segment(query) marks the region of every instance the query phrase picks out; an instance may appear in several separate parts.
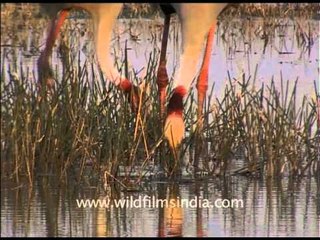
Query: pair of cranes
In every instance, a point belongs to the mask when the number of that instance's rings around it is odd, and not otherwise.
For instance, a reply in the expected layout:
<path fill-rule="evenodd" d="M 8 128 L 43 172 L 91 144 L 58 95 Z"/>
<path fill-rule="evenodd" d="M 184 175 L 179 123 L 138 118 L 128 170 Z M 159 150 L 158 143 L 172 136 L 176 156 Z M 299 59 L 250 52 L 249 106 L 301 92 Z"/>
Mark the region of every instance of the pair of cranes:
<path fill-rule="evenodd" d="M 171 148 L 174 149 L 179 146 L 184 136 L 185 127 L 183 119 L 183 99 L 190 88 L 193 79 L 197 72 L 197 65 L 198 61 L 201 56 L 205 41 L 205 50 L 199 75 L 197 79 L 198 103 L 198 123 L 201 124 L 203 112 L 203 104 L 208 86 L 208 74 L 210 63 L 210 56 L 212 49 L 214 34 L 217 22 L 217 17 L 227 4 L 221 3 L 187 3 L 177 4 L 159 4 L 165 15 L 165 20 L 157 80 L 160 102 L 161 116 L 165 118 L 164 127 L 164 134 L 168 141 Z M 49 59 L 54 45 L 64 21 L 72 9 L 83 9 L 87 11 L 91 14 L 93 20 L 94 38 L 95 48 L 101 70 L 107 79 L 113 83 L 130 96 L 131 102 L 133 109 L 137 108 L 139 98 L 133 90 L 135 87 L 129 80 L 122 76 L 114 66 L 112 58 L 107 54 L 109 50 L 113 26 L 122 8 L 122 4 L 118 3 L 88 4 L 78 3 L 76 4 L 42 4 L 43 10 L 47 12 L 51 18 L 51 22 L 45 48 L 38 61 L 39 76 L 40 86 L 50 86 L 50 78 L 48 74 L 50 68 Z M 180 67 L 174 79 L 172 95 L 167 106 L 167 112 L 165 116 L 165 108 L 166 90 L 168 83 L 168 78 L 166 70 L 166 52 L 170 21 L 170 15 L 175 12 L 178 14 L 181 22 L 182 40 L 182 53 L 180 57 Z"/>

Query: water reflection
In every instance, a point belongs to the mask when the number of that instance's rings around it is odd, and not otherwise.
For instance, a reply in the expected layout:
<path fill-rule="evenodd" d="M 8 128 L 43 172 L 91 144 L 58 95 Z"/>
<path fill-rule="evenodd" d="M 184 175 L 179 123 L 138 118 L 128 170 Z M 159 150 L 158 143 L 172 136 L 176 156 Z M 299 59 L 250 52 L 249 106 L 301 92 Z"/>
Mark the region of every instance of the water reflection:
<path fill-rule="evenodd" d="M 243 177 L 231 177 L 207 181 L 187 183 L 145 183 L 144 191 L 134 193 L 117 190 L 111 194 L 106 192 L 100 184 L 89 185 L 73 183 L 59 186 L 53 178 L 39 178 L 33 189 L 29 189 L 26 184 L 17 185 L 7 180 L 1 180 L 1 236 L 78 236 L 82 237 L 93 236 L 265 236 L 319 236 L 320 212 L 320 183 L 313 179 L 254 179 Z M 225 31 L 222 24 L 218 32 L 212 57 L 212 65 L 210 72 L 210 84 L 215 83 L 215 95 L 222 93 L 227 73 L 237 78 L 244 72 L 249 75 L 257 74 L 256 82 L 270 81 L 272 76 L 278 78 L 281 70 L 284 80 L 294 80 L 300 76 L 298 88 L 301 94 L 312 94 L 313 90 L 313 81 L 318 79 L 319 71 L 319 21 L 296 22 L 291 19 L 282 19 L 278 21 L 279 26 L 275 33 L 268 35 L 268 45 L 260 26 L 267 23 L 262 19 L 233 19 Z M 116 61 L 122 61 L 124 54 L 124 43 L 128 42 L 130 64 L 138 73 L 139 78 L 144 76 L 143 70 L 147 64 L 150 53 L 160 51 L 161 21 L 141 20 L 120 20 L 114 30 L 114 39 L 112 49 Z M 2 34 L 1 45 L 1 71 L 5 79 L 9 79 L 8 70 L 16 71 L 19 77 L 23 71 L 32 82 L 37 78 L 31 72 L 36 73 L 36 61 L 45 38 L 45 21 L 41 19 L 27 31 L 16 31 L 17 36 L 14 40 L 9 34 Z M 124 199 L 131 196 L 138 197 L 147 195 L 177 203 L 181 199 L 192 199 L 196 197 L 213 201 L 217 199 L 243 199 L 244 208 L 186 208 L 179 206 L 172 206 L 160 208 L 79 208 L 75 199 L 96 199 L 108 197 L 112 199 Z M 77 64 L 77 57 L 91 61 L 93 57 L 92 34 L 89 27 L 90 22 L 70 18 L 69 25 L 71 37 L 58 44 L 71 48 L 70 58 Z M 179 35 L 180 27 L 178 22 L 172 21 L 169 43 L 168 64 L 169 76 L 174 72 L 180 52 L 179 47 L 180 39 Z M 303 41 L 295 31 L 296 27 L 301 28 L 309 27 L 313 45 L 308 47 L 298 42 Z M 53 55 L 54 66 L 58 73 L 63 72 L 58 47 Z M 72 29 L 76 27 L 86 30 L 83 35 Z M 257 73 L 254 72 L 258 64 Z"/>
<path fill-rule="evenodd" d="M 217 30 L 211 60 L 211 65 L 209 73 L 209 88 L 215 83 L 214 96 L 220 98 L 224 88 L 229 78 L 241 79 L 243 73 L 259 86 L 263 83 L 268 85 L 273 76 L 277 87 L 280 87 L 280 79 L 291 82 L 289 90 L 293 87 L 293 83 L 298 77 L 298 103 L 304 95 L 314 97 L 314 81 L 318 80 L 319 70 L 318 66 L 319 60 L 319 21 L 308 19 L 296 19 L 282 18 L 276 19 L 244 18 L 242 19 L 233 19 L 229 21 L 222 21 Z M 130 73 L 132 80 L 135 75 L 141 79 L 145 77 L 147 67 L 151 54 L 159 54 L 161 43 L 161 33 L 163 25 L 163 19 L 119 19 L 114 27 L 112 45 L 110 50 L 119 68 L 124 60 L 126 43 L 129 62 L 129 69 L 135 69 Z M 3 24 L 3 30 L 5 38 L 1 39 L 1 56 L 4 76 L 8 79 L 8 70 L 17 72 L 20 77 L 22 69 L 28 75 L 31 81 L 37 80 L 36 61 L 46 39 L 46 23 L 45 19 L 40 19 L 36 26 L 30 23 L 26 31 L 18 31 L 11 39 L 12 23 Z M 62 79 L 62 74 L 65 70 L 61 63 L 62 61 L 68 61 L 75 64 L 75 75 L 80 60 L 81 66 L 94 61 L 94 53 L 92 27 L 92 20 L 71 18 L 66 21 L 65 31 L 54 49 L 52 58 L 53 66 L 57 79 Z M 180 45 L 181 41 L 180 32 L 180 24 L 178 18 L 174 17 L 171 25 L 168 45 L 167 64 L 169 76 L 174 76 L 175 71 L 179 64 L 179 57 L 181 53 Z M 88 64 L 86 71 L 91 77 L 92 65 Z M 94 66 L 96 72 L 98 67 Z"/>
<path fill-rule="evenodd" d="M 27 185 L 16 186 L 15 183 L 6 181 L 1 183 L 1 236 L 14 236 L 18 237 L 31 236 L 157 236 L 268 236 L 319 236 L 320 214 L 319 183 L 317 184 L 314 178 L 308 179 L 295 179 L 291 178 L 277 179 L 253 179 L 245 177 L 229 177 L 208 181 L 181 183 L 176 182 L 170 183 L 145 183 L 142 192 L 133 192 L 117 191 L 110 194 L 105 192 L 100 184 L 93 186 L 84 186 L 80 184 L 69 184 L 63 187 L 55 184 L 53 180 L 43 179 L 39 180 L 33 189 L 28 189 Z M 212 203 L 218 199 L 241 199 L 244 204 L 244 208 L 220 208 L 216 207 L 210 208 L 192 207 L 180 204 L 180 206 L 148 207 L 79 208 L 75 199 L 103 199 L 107 197 L 111 199 L 138 199 L 140 195 L 141 199 L 147 196 L 157 199 L 166 199 L 172 203 L 176 203 L 185 199 L 191 200 L 195 198 L 207 199 Z"/>
<path fill-rule="evenodd" d="M 164 216 L 163 220 L 165 221 L 164 227 L 165 227 L 163 232 L 166 233 L 162 236 L 182 237 L 183 215 L 183 211 L 182 207 L 178 204 L 180 197 L 179 185 L 175 184 L 171 186 L 169 186 L 168 198 L 170 203 L 172 203 L 176 206 L 172 206 L 164 207 Z M 159 232 L 162 231 L 159 228 Z M 161 218 L 158 219 L 161 220 Z"/>

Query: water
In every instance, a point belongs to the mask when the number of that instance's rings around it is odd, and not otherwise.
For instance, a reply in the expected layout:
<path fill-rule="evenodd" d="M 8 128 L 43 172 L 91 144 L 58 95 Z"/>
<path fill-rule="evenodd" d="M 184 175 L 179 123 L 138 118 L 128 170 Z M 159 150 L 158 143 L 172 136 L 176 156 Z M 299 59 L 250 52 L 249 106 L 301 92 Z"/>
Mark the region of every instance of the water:
<path fill-rule="evenodd" d="M 319 25 L 319 21 L 311 19 L 277 19 L 245 18 L 243 19 L 233 19 L 229 22 L 222 21 L 216 33 L 209 72 L 209 90 L 214 85 L 213 96 L 221 99 L 224 93 L 224 88 L 229 82 L 229 76 L 233 80 L 241 81 L 244 73 L 247 80 L 250 76 L 250 83 L 260 89 L 262 83 L 269 86 L 273 78 L 276 86 L 280 91 L 282 77 L 284 85 L 289 81 L 289 94 L 293 88 L 295 80 L 298 80 L 296 99 L 299 106 L 304 95 L 309 99 L 316 99 L 315 83 L 319 89 Z M 129 69 L 134 71 L 141 82 L 146 74 L 146 69 L 151 53 L 160 53 L 163 19 L 152 20 L 148 19 L 118 19 L 113 31 L 113 38 L 110 50 L 111 54 L 120 65 L 124 58 L 125 43 L 127 44 Z M 23 39 L 22 43 L 17 43 L 13 39 L 4 38 L 1 44 L 16 46 L 20 44 L 24 46 L 19 48 L 9 47 L 2 47 L 1 51 L 4 64 L 4 74 L 9 78 L 8 69 L 14 70 L 20 77 L 20 68 L 19 63 L 23 62 L 22 68 L 24 72 L 34 70 L 34 74 L 29 74 L 30 81 L 37 79 L 36 62 L 41 50 L 43 50 L 46 36 L 46 21 L 40 20 L 36 30 L 18 34 L 17 39 Z M 78 62 L 78 54 L 82 65 L 86 60 L 92 61 L 94 54 L 93 40 L 91 20 L 73 18 L 67 21 L 66 28 L 68 37 L 66 43 L 70 49 L 76 66 Z M 167 68 L 169 76 L 174 78 L 175 69 L 179 67 L 179 58 L 181 51 L 180 23 L 177 17 L 173 17 L 169 36 L 167 60 Z M 53 65 L 57 75 L 57 79 L 61 79 L 62 70 L 61 57 L 58 53 L 59 42 L 53 52 Z M 261 30 L 265 24 L 275 25 L 265 33 Z M 91 65 L 87 71 L 91 74 Z"/>
<path fill-rule="evenodd" d="M 320 227 L 320 203 L 319 188 L 314 179 L 306 179 L 294 180 L 285 178 L 281 180 L 253 179 L 240 176 L 187 183 L 145 182 L 140 192 L 126 192 L 120 190 L 112 195 L 116 199 L 143 199 L 172 199 L 189 200 L 191 204 L 172 207 L 157 207 L 147 203 L 143 206 L 143 202 L 136 201 L 137 208 L 131 207 L 120 207 L 111 209 L 103 208 L 79 208 L 76 199 L 102 199 L 111 194 L 106 193 L 100 185 L 92 185 L 70 184 L 64 187 L 58 186 L 50 181 L 43 179 L 38 181 L 32 191 L 24 184 L 18 186 L 11 182 L 1 182 L 1 236 L 13 236 L 17 237 L 34 236 L 76 236 L 80 237 L 101 236 L 147 236 L 151 237 L 162 236 L 300 236 L 319 236 Z M 196 208 L 191 201 L 196 195 L 203 203 L 206 199 L 212 203 L 219 199 L 225 199 L 225 207 L 228 200 L 237 199 L 239 204 L 228 208 L 219 208 L 220 204 L 212 208 Z M 240 204 L 242 200 L 243 208 Z"/>
<path fill-rule="evenodd" d="M 39 178 L 31 190 L 24 181 L 18 184 L 1 177 L 1 236 L 78 236 L 82 237 L 89 236 L 311 236 L 318 237 L 320 229 L 320 184 L 313 179 L 255 179 L 238 176 L 226 178 L 213 178 L 209 181 L 171 183 L 151 181 L 142 184 L 140 191 L 128 192 L 118 189 L 111 194 L 105 191 L 102 184 L 80 184 L 70 183 L 66 186 L 58 185 L 54 178 Z M 233 19 L 230 23 L 223 40 L 224 23 L 219 27 L 212 56 L 209 81 L 211 86 L 215 82 L 214 97 L 221 97 L 229 74 L 231 78 L 241 79 L 243 72 L 259 86 L 263 83 L 268 85 L 273 76 L 279 89 L 281 73 L 284 81 L 289 80 L 291 88 L 298 77 L 298 88 L 297 103 L 305 95 L 311 98 L 315 98 L 314 81 L 319 85 L 319 21 L 309 19 L 303 20 L 278 19 L 276 30 L 269 32 L 268 43 L 265 48 L 265 38 L 260 31 L 264 19 Z M 124 55 L 123 51 L 126 40 L 129 48 L 128 54 L 130 66 L 138 72 L 138 76 L 143 79 L 150 52 L 160 51 L 161 24 L 163 20 L 129 20 L 119 19 L 114 31 L 113 49 L 120 62 Z M 29 74 L 30 81 L 35 81 L 37 73 L 36 68 L 36 61 L 44 42 L 46 21 L 40 20 L 35 24 L 29 23 L 33 27 L 18 31 L 14 28 L 14 34 L 1 31 L 1 73 L 9 80 L 9 68 L 20 76 L 21 72 L 34 71 L 34 76 Z M 243 207 L 222 209 L 217 207 L 209 208 L 188 208 L 184 207 L 166 208 L 157 207 L 115 208 L 109 210 L 104 208 L 79 208 L 76 199 L 92 199 L 112 197 L 118 199 L 143 198 L 147 196 L 157 199 L 193 199 L 197 197 L 213 202 L 218 199 L 237 199 L 243 201 Z M 72 54 L 77 57 L 79 51 L 81 62 L 92 57 L 93 52 L 91 30 L 86 30 L 83 35 L 76 31 L 72 32 L 71 44 Z M 177 66 L 180 53 L 179 23 L 173 19 L 168 46 L 168 72 L 170 77 Z M 90 25 L 90 21 L 71 19 L 67 27 L 79 26 L 85 30 Z M 61 62 L 56 46 L 53 56 L 53 64 L 58 68 L 57 75 L 62 72 Z M 312 43 L 303 40 L 312 39 Z M 129 23 L 133 26 L 128 30 Z M 300 27 L 303 31 L 296 31 Z M 310 38 L 304 36 L 308 33 Z"/>
<path fill-rule="evenodd" d="M 261 32 L 262 27 L 266 20 L 259 18 L 251 19 L 233 19 L 229 24 L 222 22 L 216 33 L 213 50 L 211 57 L 211 66 L 209 70 L 209 89 L 215 84 L 214 96 L 218 98 L 222 97 L 224 93 L 224 89 L 229 80 L 229 76 L 242 82 L 242 74 L 245 74 L 246 78 L 251 77 L 250 83 L 259 88 L 263 83 L 269 86 L 273 77 L 278 90 L 281 86 L 281 77 L 285 83 L 289 80 L 289 93 L 293 88 L 295 80 L 298 79 L 297 86 L 297 102 L 301 103 L 303 96 L 315 99 L 315 94 L 314 81 L 319 87 L 319 26 L 319 21 L 311 20 L 306 20 L 276 19 L 274 24 L 277 25 L 270 33 L 267 45 L 265 38 Z M 160 49 L 160 41 L 152 45 L 149 40 L 150 40 L 155 23 L 149 20 L 132 20 L 132 28 L 135 36 L 139 36 L 139 42 L 131 40 L 127 42 L 131 49 L 128 53 L 131 66 L 138 71 L 147 65 L 149 55 L 145 49 Z M 174 71 L 179 65 L 179 56 L 181 52 L 179 45 L 181 41 L 180 35 L 180 25 L 177 19 L 174 19 L 171 28 L 168 46 L 168 61 L 167 66 L 169 76 L 174 76 Z M 130 37 L 124 29 L 128 26 L 128 21 L 120 20 L 115 30 L 124 33 L 122 39 L 130 39 Z M 125 40 L 113 45 L 118 47 L 118 51 L 124 48 Z M 306 42 L 306 32 L 308 32 L 310 38 L 310 42 Z M 297 33 L 297 28 L 306 31 L 302 34 L 301 32 Z M 143 77 L 143 72 L 138 76 Z"/>

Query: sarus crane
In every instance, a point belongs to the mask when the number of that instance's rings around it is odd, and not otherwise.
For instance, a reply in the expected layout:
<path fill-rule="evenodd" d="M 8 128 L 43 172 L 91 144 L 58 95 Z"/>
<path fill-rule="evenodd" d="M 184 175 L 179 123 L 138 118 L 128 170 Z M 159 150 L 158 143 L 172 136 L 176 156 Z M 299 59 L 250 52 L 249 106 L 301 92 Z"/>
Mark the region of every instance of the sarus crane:
<path fill-rule="evenodd" d="M 193 80 L 197 73 L 197 65 L 205 47 L 202 63 L 196 84 L 198 95 L 198 113 L 197 111 L 198 124 L 201 125 L 203 114 L 203 105 L 208 86 L 208 74 L 210 63 L 210 59 L 217 22 L 217 17 L 227 4 L 223 3 L 177 3 L 173 4 L 159 4 L 165 15 L 165 20 L 157 80 L 160 102 L 161 116 L 164 117 L 164 133 L 172 149 L 176 149 L 184 138 L 185 126 L 183 119 L 183 99 L 187 94 Z M 132 82 L 121 75 L 114 66 L 114 62 L 108 53 L 110 45 L 113 26 L 122 8 L 123 4 L 117 3 L 85 4 L 87 3 L 61 3 L 57 4 L 41 4 L 42 9 L 47 12 L 51 19 L 51 23 L 47 37 L 45 48 L 42 52 L 38 61 L 39 77 L 40 86 L 50 86 L 50 78 L 47 70 L 50 69 L 49 60 L 55 42 L 59 34 L 62 24 L 72 9 L 83 9 L 90 13 L 93 20 L 94 38 L 95 48 L 99 64 L 102 71 L 106 78 L 127 93 L 133 109 L 137 109 L 138 102 L 139 98 Z M 167 106 L 167 112 L 165 115 L 165 108 L 166 90 L 168 83 L 168 79 L 165 60 L 170 21 L 170 15 L 175 12 L 177 13 L 181 22 L 182 40 L 182 53 L 180 57 L 180 66 L 174 79 L 173 88 L 173 92 Z"/>

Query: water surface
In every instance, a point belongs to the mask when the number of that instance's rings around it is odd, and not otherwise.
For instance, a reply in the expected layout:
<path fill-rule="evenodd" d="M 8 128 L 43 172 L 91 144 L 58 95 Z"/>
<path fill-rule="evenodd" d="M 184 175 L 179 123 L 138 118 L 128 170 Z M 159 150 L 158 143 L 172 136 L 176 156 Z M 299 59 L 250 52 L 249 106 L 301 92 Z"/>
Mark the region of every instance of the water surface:
<path fill-rule="evenodd" d="M 212 203 L 218 199 L 237 199 L 243 201 L 243 207 L 209 208 L 192 208 L 192 205 L 180 207 L 148 207 L 152 205 L 132 207 L 120 207 L 111 209 L 103 208 L 79 208 L 75 199 L 100 199 L 111 197 L 110 193 L 105 192 L 100 184 L 88 186 L 70 184 L 64 187 L 53 186 L 43 179 L 38 181 L 33 190 L 28 189 L 27 185 L 23 184 L 19 186 L 11 182 L 1 182 L 1 236 L 78 236 L 82 237 L 99 236 L 241 236 L 319 236 L 320 227 L 320 203 L 319 188 L 314 179 L 305 178 L 297 180 L 285 178 L 281 180 L 254 179 L 245 177 L 235 176 L 226 178 L 214 178 L 209 181 L 171 183 L 161 182 L 147 182 L 142 185 L 141 191 L 129 192 L 119 190 L 117 194 L 113 192 L 113 199 L 137 199 L 147 197 L 158 199 L 192 199 L 196 196 L 200 199 L 206 199 Z"/>
<path fill-rule="evenodd" d="M 105 190 L 102 184 L 84 184 L 70 183 L 66 185 L 58 185 L 54 178 L 39 178 L 31 190 L 25 182 L 17 184 L 1 176 L 1 236 L 14 236 L 18 237 L 31 236 L 136 236 L 311 236 L 318 237 L 320 229 L 320 184 L 313 179 L 256 179 L 238 176 L 223 178 L 214 178 L 197 182 L 177 182 L 173 183 L 150 181 L 142 184 L 140 191 L 128 192 L 118 189 L 111 194 Z M 243 74 L 258 86 L 264 83 L 268 85 L 273 77 L 279 89 L 281 76 L 285 82 L 289 80 L 290 88 L 298 78 L 298 103 L 304 95 L 315 98 L 314 82 L 319 83 L 319 21 L 308 19 L 276 19 L 277 27 L 268 33 L 268 44 L 260 28 L 267 20 L 256 18 L 257 19 L 231 19 L 228 26 L 222 22 L 216 34 L 212 56 L 209 80 L 211 86 L 215 83 L 214 96 L 221 99 L 226 82 L 230 79 L 241 80 Z M 125 44 L 128 48 L 129 69 L 134 69 L 138 77 L 143 79 L 151 53 L 160 51 L 162 19 L 152 21 L 147 19 L 119 19 L 114 29 L 111 52 L 118 62 L 123 61 Z M 46 31 L 46 20 L 39 20 L 31 29 L 10 29 L 14 32 L 1 32 L 1 73 L 8 82 L 10 73 L 16 72 L 18 77 L 27 72 L 31 83 L 37 80 L 37 59 L 44 46 Z M 136 198 L 148 196 L 158 199 L 191 199 L 198 197 L 212 202 L 218 199 L 238 199 L 243 201 L 243 207 L 235 208 L 187 208 L 183 207 L 167 208 L 152 207 L 124 208 L 79 208 L 75 199 L 96 199 L 110 197 L 117 199 L 126 199 L 131 197 Z M 81 63 L 94 60 L 94 52 L 90 22 L 86 19 L 76 19 L 72 18 L 67 21 L 69 38 L 68 42 L 74 65 L 78 64 L 78 55 Z M 180 48 L 180 24 L 175 18 L 171 26 L 168 48 L 168 72 L 171 77 L 179 64 Z M 52 56 L 54 68 L 58 79 L 62 77 L 61 57 L 58 51 L 61 41 L 58 41 Z"/>

